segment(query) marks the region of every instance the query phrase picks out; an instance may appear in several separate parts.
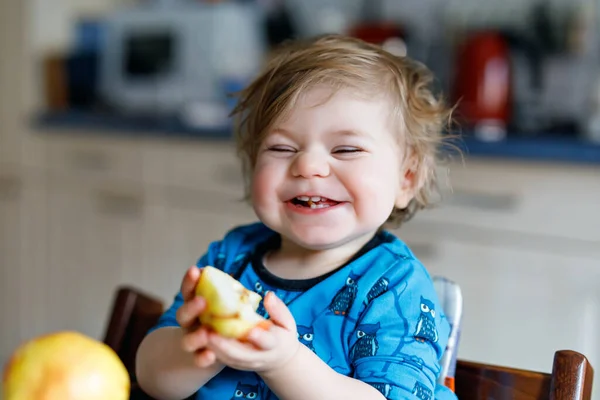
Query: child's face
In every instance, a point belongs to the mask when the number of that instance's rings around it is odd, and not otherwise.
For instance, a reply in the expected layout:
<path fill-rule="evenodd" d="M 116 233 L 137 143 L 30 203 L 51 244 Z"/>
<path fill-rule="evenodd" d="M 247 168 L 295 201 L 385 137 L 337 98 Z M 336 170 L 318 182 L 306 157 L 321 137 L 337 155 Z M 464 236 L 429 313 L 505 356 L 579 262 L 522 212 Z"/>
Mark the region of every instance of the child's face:
<path fill-rule="evenodd" d="M 409 177 L 403 173 L 401 153 L 390 123 L 390 106 L 384 99 L 363 100 L 354 96 L 350 90 L 340 90 L 324 104 L 323 99 L 331 93 L 328 88 L 315 88 L 302 97 L 287 119 L 279 122 L 268 134 L 260 148 L 253 176 L 252 197 L 254 209 L 262 222 L 298 245 L 313 250 L 327 249 L 358 242 L 370 236 L 387 220 L 395 205 L 405 207 L 413 194 Z"/>

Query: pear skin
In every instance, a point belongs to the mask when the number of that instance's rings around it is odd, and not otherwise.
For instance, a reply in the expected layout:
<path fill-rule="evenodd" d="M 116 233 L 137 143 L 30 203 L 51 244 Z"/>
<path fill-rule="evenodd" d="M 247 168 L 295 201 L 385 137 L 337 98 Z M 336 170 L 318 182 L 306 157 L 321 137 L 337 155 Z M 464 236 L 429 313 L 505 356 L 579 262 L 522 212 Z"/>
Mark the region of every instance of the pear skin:
<path fill-rule="evenodd" d="M 34 399 L 47 400 L 128 400 L 130 393 L 130 378 L 128 372 L 118 356 L 109 346 L 77 332 L 61 331 L 37 337 L 21 345 L 14 353 L 5 367 L 3 377 L 3 400 L 30 400 Z"/>

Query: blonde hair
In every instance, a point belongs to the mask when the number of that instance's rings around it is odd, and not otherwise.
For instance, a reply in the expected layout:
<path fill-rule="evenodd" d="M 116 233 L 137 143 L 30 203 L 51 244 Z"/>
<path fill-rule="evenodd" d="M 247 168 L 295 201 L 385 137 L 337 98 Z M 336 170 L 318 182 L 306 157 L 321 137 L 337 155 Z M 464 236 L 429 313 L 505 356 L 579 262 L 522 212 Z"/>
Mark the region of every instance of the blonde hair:
<path fill-rule="evenodd" d="M 353 38 L 337 35 L 326 35 L 306 40 L 288 42 L 275 51 L 258 77 L 244 90 L 239 93 L 240 99 L 232 114 L 236 119 L 236 137 L 238 154 L 241 158 L 246 187 L 246 198 L 249 198 L 251 178 L 261 143 L 274 124 L 289 113 L 301 95 L 317 85 L 327 84 L 333 89 L 350 88 L 366 95 L 386 94 L 391 101 L 393 115 L 398 125 L 398 137 L 405 150 L 404 159 L 413 161 L 410 167 L 415 179 L 415 195 L 406 208 L 394 208 L 386 224 L 395 228 L 408 220 L 419 210 L 430 205 L 437 188 L 435 169 L 441 145 L 444 139 L 444 125 L 450 121 L 451 111 L 441 98 L 437 98 L 430 87 L 434 77 L 425 66 L 407 57 L 398 57 L 386 51 L 381 47 Z"/>

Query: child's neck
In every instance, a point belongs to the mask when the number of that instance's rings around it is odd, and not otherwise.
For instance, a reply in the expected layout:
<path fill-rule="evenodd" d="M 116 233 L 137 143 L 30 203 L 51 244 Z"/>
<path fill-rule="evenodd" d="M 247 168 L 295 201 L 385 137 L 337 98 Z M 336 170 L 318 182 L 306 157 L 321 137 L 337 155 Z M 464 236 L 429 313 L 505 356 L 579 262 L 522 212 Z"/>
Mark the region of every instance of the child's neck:
<path fill-rule="evenodd" d="M 373 238 L 373 234 L 369 234 L 358 238 L 341 246 L 324 250 L 313 250 L 302 247 L 282 236 L 280 248 L 266 254 L 263 260 L 264 265 L 267 270 L 276 276 L 283 279 L 311 279 L 328 273 L 338 268 L 347 262 L 365 245 Z"/>

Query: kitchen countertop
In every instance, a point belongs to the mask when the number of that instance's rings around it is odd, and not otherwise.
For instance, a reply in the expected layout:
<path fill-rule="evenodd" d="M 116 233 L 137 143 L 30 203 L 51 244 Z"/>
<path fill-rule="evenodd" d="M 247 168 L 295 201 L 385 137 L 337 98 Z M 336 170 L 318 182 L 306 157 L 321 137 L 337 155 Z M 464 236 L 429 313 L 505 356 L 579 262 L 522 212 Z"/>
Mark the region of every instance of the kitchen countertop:
<path fill-rule="evenodd" d="M 76 129 L 84 133 L 131 137 L 186 138 L 195 138 L 203 140 L 223 140 L 227 141 L 232 139 L 232 130 L 227 128 L 211 129 L 194 129 L 186 126 L 176 119 L 131 118 L 113 115 L 105 115 L 86 112 L 67 111 L 60 113 L 46 113 L 39 115 L 34 119 L 33 124 L 38 132 L 49 133 L 55 130 Z M 505 158 L 590 164 L 600 164 L 600 144 L 585 142 L 573 136 L 561 135 L 540 135 L 533 137 L 508 136 L 505 140 L 494 142 L 483 142 L 466 134 L 456 143 L 467 156 Z"/>

